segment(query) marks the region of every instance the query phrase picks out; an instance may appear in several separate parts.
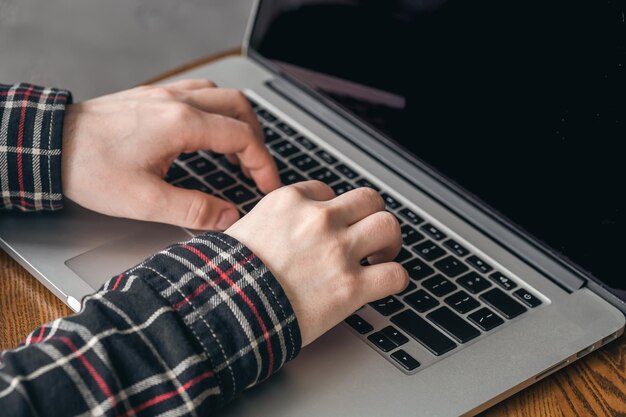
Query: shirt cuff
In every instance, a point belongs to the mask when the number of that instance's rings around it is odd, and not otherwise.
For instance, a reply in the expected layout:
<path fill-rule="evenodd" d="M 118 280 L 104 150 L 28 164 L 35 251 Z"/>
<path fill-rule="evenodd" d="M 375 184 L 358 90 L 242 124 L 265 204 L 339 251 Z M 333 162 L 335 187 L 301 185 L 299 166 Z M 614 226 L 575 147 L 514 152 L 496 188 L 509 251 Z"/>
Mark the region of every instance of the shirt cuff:
<path fill-rule="evenodd" d="M 0 85 L 0 165 L 3 169 L 0 173 L 0 190 L 2 194 L 0 208 L 16 208 L 24 211 L 57 210 L 62 208 L 61 155 L 63 125 L 66 106 L 73 101 L 70 91 L 42 87 L 23 83 L 14 85 Z"/>
<path fill-rule="evenodd" d="M 175 245 L 156 255 L 145 263 L 154 273 L 145 275 L 143 279 L 171 305 L 207 355 L 219 382 L 222 393 L 222 404 L 229 402 L 240 392 L 265 379 L 298 354 L 301 347 L 301 337 L 295 314 L 285 293 L 276 279 L 259 258 L 238 241 L 223 233 L 208 233 L 181 244 Z"/>

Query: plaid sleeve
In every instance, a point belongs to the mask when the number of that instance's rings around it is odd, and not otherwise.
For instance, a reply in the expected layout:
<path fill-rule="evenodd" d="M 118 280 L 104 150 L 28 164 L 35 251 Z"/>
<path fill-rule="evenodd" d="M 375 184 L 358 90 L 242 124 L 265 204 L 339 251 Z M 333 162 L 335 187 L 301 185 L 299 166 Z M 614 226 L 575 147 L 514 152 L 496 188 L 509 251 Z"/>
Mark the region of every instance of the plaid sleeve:
<path fill-rule="evenodd" d="M 98 292 L 85 298 L 79 314 L 51 322 L 30 334 L 19 348 L 0 354 L 0 409 L 11 415 L 106 415 L 124 417 L 136 415 L 205 416 L 230 401 L 242 391 L 267 378 L 298 353 L 302 342 L 295 316 L 285 294 L 275 278 L 255 255 L 234 239 L 222 233 L 210 233 L 170 247 L 130 270 L 109 280 Z"/>
<path fill-rule="evenodd" d="M 0 208 L 17 208 L 23 211 L 56 210 L 62 208 L 61 173 L 61 141 L 65 108 L 71 101 L 71 94 L 67 91 L 25 84 L 7 85 L 0 84 L 0 191 L 2 195 L 0 202 Z"/>

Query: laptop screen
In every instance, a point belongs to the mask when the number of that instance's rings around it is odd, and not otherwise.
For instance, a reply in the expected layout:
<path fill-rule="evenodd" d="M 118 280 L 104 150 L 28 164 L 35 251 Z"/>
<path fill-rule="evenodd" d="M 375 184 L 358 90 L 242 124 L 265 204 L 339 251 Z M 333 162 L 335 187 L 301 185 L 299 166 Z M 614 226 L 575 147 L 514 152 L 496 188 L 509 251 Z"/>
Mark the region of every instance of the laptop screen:
<path fill-rule="evenodd" d="M 619 2 L 554 0 L 540 2 L 489 0 L 268 0 L 261 1 L 249 47 L 291 76 L 384 135 L 518 225 L 593 276 L 626 301 L 626 266 L 622 258 L 626 245 L 625 215 L 626 187 L 626 28 L 625 11 Z"/>

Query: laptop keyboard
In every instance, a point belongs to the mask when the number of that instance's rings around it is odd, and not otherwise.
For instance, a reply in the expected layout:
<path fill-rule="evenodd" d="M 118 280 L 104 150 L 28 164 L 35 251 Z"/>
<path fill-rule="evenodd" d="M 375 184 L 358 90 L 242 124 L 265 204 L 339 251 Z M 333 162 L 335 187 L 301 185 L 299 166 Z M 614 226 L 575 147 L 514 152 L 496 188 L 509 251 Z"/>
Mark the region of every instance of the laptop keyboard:
<path fill-rule="evenodd" d="M 511 320 L 542 304 L 541 298 L 517 282 L 465 247 L 463 243 L 449 237 L 444 228 L 426 220 L 424 216 L 405 206 L 389 191 L 383 190 L 371 180 L 313 139 L 306 136 L 271 112 L 251 100 L 252 105 L 262 125 L 267 145 L 277 164 L 284 185 L 312 179 L 320 180 L 331 186 L 337 195 L 359 187 L 369 187 L 380 191 L 388 211 L 394 213 L 400 222 L 404 245 L 396 260 L 406 268 L 410 277 L 409 286 L 401 293 L 375 301 L 359 310 L 345 321 L 359 336 L 388 360 L 406 373 L 413 373 L 420 369 L 420 362 L 414 356 L 427 354 L 440 357 L 484 336 Z M 219 196 L 235 203 L 243 215 L 250 211 L 263 196 L 251 180 L 244 176 L 238 166 L 230 164 L 223 155 L 202 151 L 182 155 L 174 162 L 165 179 L 177 186 L 197 190 Z M 364 316 L 371 316 L 370 307 L 376 314 L 375 323 L 369 323 Z"/>

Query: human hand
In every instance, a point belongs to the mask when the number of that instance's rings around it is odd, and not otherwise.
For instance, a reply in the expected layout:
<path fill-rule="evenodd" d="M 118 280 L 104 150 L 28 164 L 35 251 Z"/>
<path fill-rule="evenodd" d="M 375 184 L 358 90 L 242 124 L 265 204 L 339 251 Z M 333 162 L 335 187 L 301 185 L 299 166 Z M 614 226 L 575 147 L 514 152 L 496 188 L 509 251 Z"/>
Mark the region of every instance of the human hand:
<path fill-rule="evenodd" d="M 82 206 L 108 215 L 166 223 L 196 229 L 225 229 L 240 217 L 233 204 L 199 191 L 182 189 L 166 183 L 163 179 L 174 159 L 183 153 L 205 150 L 226 154 L 230 162 L 240 164 L 244 173 L 253 178 L 262 192 L 268 193 L 281 185 L 275 162 L 265 147 L 262 130 L 248 102 L 240 91 L 215 88 L 215 84 L 205 80 L 184 80 L 161 86 L 140 87 L 68 106 L 65 117 L 63 136 L 62 185 L 65 196 Z"/>
<path fill-rule="evenodd" d="M 403 290 L 408 284 L 408 274 L 400 264 L 392 261 L 398 254 L 402 241 L 398 220 L 384 208 L 384 202 L 377 192 L 368 188 L 359 188 L 335 198 L 333 190 L 322 182 L 308 181 L 284 187 L 268 195 L 250 212 L 224 232 L 243 243 L 260 258 L 279 281 L 292 305 L 300 327 L 303 346 L 307 345 L 365 304 Z M 367 258 L 370 266 L 361 266 L 360 261 Z"/>

